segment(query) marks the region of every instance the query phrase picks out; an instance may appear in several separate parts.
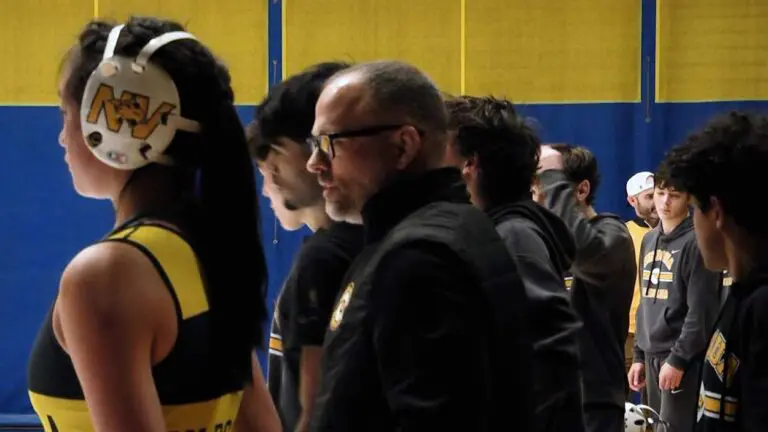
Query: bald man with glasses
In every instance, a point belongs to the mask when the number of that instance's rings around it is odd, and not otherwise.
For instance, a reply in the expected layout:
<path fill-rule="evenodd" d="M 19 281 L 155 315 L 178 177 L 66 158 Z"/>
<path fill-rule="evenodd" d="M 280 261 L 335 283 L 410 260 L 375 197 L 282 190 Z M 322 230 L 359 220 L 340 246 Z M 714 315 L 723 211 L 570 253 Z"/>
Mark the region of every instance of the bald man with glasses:
<path fill-rule="evenodd" d="M 323 378 L 310 425 L 312 431 L 414 431 L 437 430 L 529 430 L 531 410 L 530 397 L 531 344 L 524 326 L 525 296 L 521 279 L 491 220 L 470 204 L 459 170 L 442 167 L 448 136 L 448 119 L 443 99 L 432 81 L 415 67 L 399 62 L 373 62 L 354 66 L 331 77 L 318 101 L 312 137 L 308 140 L 314 150 L 306 166 L 316 175 L 323 190 L 327 213 L 336 220 L 362 224 L 366 234 L 366 246 L 345 277 L 324 341 L 321 369 Z"/>

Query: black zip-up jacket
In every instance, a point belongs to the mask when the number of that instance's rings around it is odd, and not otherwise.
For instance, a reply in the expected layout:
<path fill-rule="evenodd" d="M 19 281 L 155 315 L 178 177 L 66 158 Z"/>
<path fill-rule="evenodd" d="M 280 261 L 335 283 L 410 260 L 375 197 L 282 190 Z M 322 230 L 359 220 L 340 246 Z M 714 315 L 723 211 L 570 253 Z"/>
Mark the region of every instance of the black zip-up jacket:
<path fill-rule="evenodd" d="M 515 266 L 489 217 L 470 203 L 459 171 L 451 167 L 402 178 L 378 192 L 365 203 L 362 213 L 367 245 L 348 271 L 324 341 L 320 387 L 313 411 L 310 430 L 320 432 L 488 431 L 505 430 L 512 421 L 518 431 L 529 431 L 532 403 L 527 390 L 531 388 L 532 348 L 525 329 L 526 295 Z"/>

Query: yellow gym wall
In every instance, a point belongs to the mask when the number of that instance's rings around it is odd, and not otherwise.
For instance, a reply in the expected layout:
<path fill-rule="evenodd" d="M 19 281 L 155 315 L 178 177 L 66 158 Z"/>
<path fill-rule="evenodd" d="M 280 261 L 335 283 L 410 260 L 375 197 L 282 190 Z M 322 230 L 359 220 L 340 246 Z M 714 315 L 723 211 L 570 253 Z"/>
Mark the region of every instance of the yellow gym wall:
<path fill-rule="evenodd" d="M 290 75 L 313 63 L 330 59 L 358 61 L 386 58 L 411 62 L 426 71 L 444 91 L 451 93 L 493 94 L 511 97 L 517 102 L 545 103 L 592 102 L 637 102 L 640 98 L 641 0 L 571 0 L 564 2 L 517 0 L 326 0 L 283 0 L 283 57 L 285 74 Z"/>
<path fill-rule="evenodd" d="M 183 24 L 223 59 L 230 69 L 238 104 L 252 105 L 262 98 L 267 89 L 267 2 L 259 0 L 7 0 L 0 0 L 0 14 L 3 18 L 0 28 L 0 53 L 9 63 L 0 69 L 0 105 L 49 105 L 58 103 L 56 89 L 57 71 L 62 58 L 88 20 L 97 17 L 123 21 L 130 15 L 153 15 L 176 20 Z"/>
<path fill-rule="evenodd" d="M 768 100 L 768 0 L 657 0 L 656 98 L 657 102 L 689 102 L 743 100 Z"/>

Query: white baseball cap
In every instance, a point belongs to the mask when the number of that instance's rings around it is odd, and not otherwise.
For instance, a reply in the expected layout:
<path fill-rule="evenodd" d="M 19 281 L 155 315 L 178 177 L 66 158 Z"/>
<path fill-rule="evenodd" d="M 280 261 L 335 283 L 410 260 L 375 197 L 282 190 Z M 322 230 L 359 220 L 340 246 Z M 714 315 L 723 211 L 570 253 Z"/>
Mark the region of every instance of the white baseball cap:
<path fill-rule="evenodd" d="M 628 180 L 626 184 L 626 188 L 627 196 L 631 197 L 641 193 L 654 187 L 654 174 L 650 172 L 646 171 L 642 171 L 635 174 Z"/>

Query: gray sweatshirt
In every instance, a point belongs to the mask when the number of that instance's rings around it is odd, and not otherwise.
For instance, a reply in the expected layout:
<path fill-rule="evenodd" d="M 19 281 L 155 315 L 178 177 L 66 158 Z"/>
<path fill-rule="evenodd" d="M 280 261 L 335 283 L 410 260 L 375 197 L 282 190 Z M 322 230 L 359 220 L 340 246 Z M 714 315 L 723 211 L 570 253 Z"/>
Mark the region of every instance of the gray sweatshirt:
<path fill-rule="evenodd" d="M 670 233 L 663 235 L 661 224 L 646 234 L 641 244 L 639 270 L 641 299 L 637 313 L 637 325 L 634 358 L 636 362 L 643 362 L 646 355 L 663 356 L 666 363 L 680 370 L 686 370 L 689 364 L 703 354 L 719 311 L 722 282 L 722 273 L 709 271 L 705 267 L 696 241 L 692 220 L 688 217 Z"/>

